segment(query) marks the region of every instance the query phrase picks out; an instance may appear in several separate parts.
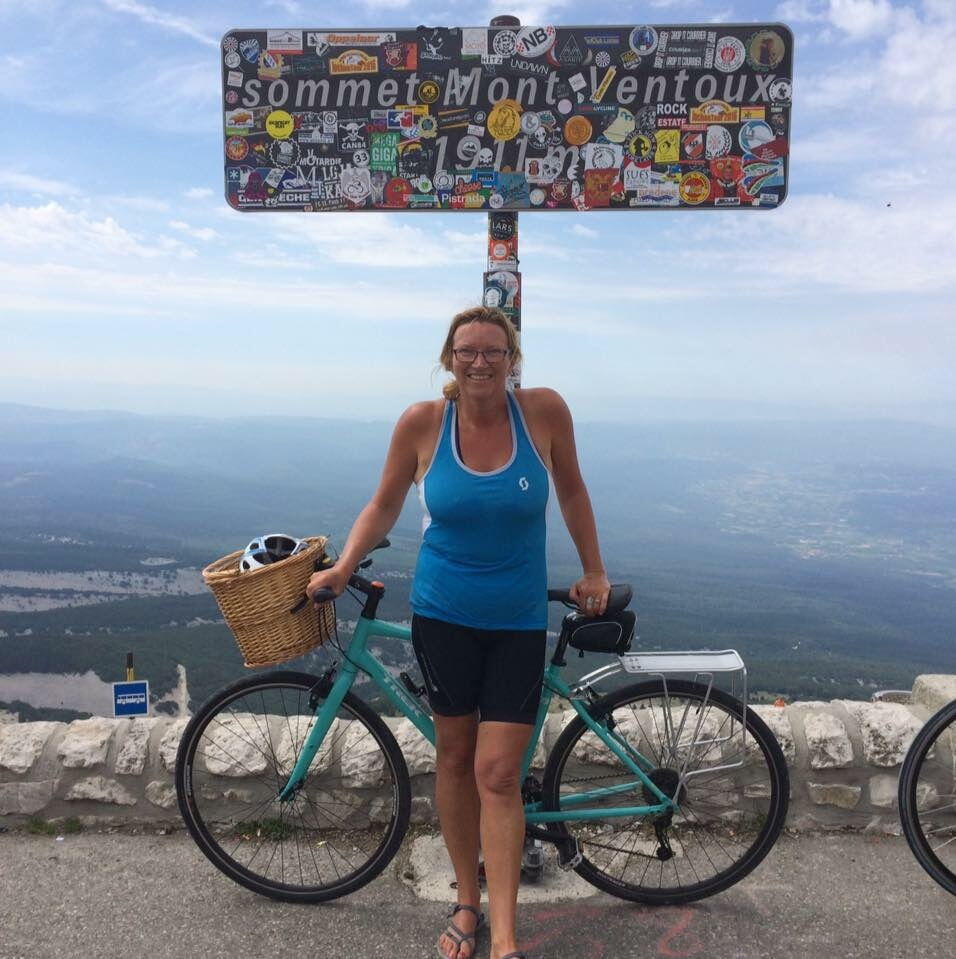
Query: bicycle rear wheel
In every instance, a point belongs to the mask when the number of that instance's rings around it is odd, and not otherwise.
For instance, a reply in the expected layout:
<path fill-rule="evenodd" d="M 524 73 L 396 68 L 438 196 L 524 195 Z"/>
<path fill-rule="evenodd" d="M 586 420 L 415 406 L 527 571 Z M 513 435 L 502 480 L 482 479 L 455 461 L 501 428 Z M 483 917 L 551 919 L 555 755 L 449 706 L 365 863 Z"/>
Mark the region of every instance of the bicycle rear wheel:
<path fill-rule="evenodd" d="M 285 901 L 318 902 L 339 897 L 360 888 L 381 872 L 398 850 L 409 821 L 411 798 L 407 766 L 392 733 L 381 719 L 360 700 L 348 693 L 299 790 L 286 802 L 277 801 L 315 719 L 317 678 L 304 673 L 277 671 L 246 678 L 223 689 L 204 704 L 186 727 L 178 749 L 175 780 L 180 811 L 190 834 L 210 861 L 231 879 L 260 894 Z"/>
<path fill-rule="evenodd" d="M 631 816 L 562 821 L 553 825 L 577 842 L 582 858 L 575 871 L 597 888 L 624 899 L 660 905 L 691 902 L 722 891 L 748 874 L 769 852 L 784 825 L 789 801 L 789 775 L 779 743 L 758 716 L 731 696 L 699 684 L 677 680 L 663 682 L 656 680 L 631 685 L 608 695 L 590 708 L 591 716 L 634 753 L 649 759 L 648 777 L 668 796 L 678 796 L 679 809 L 654 816 Z M 632 784 L 629 788 L 576 807 L 589 810 L 657 804 L 659 800 L 578 717 L 565 728 L 548 757 L 542 790 L 547 809 L 558 810 L 574 795 L 602 788 Z M 746 743 L 742 732 L 746 717 Z"/>
<path fill-rule="evenodd" d="M 905 757 L 899 780 L 899 804 L 901 823 L 907 840 L 916 858 L 929 875 L 947 891 L 956 895 L 956 700 L 934 714 L 915 738 Z"/>

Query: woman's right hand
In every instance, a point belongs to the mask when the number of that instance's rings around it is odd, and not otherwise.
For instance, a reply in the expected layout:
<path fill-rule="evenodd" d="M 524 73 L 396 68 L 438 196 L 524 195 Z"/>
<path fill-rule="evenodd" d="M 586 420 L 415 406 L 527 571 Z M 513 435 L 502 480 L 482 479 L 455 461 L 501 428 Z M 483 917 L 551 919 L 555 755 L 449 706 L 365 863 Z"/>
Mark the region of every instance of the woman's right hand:
<path fill-rule="evenodd" d="M 312 575 L 306 587 L 306 592 L 310 600 L 314 602 L 314 593 L 318 590 L 324 588 L 331 589 L 337 597 L 342 594 L 347 586 L 350 573 L 348 569 L 339 564 L 328 569 L 320 570 Z"/>

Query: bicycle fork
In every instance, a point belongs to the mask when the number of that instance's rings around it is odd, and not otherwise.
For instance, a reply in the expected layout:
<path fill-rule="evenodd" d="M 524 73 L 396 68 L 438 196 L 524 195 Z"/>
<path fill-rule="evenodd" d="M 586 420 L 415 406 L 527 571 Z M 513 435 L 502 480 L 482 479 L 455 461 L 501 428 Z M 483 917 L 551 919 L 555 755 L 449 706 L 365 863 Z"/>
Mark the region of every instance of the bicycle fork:
<path fill-rule="evenodd" d="M 334 665 L 326 671 L 311 690 L 309 704 L 314 716 L 314 721 L 287 781 L 277 796 L 280 803 L 288 802 L 293 799 L 303 783 L 313 760 L 330 729 L 338 711 L 354 679 L 357 669 L 351 663 L 346 663 L 336 679 Z M 316 712 L 319 702 L 324 699 L 321 708 Z"/>

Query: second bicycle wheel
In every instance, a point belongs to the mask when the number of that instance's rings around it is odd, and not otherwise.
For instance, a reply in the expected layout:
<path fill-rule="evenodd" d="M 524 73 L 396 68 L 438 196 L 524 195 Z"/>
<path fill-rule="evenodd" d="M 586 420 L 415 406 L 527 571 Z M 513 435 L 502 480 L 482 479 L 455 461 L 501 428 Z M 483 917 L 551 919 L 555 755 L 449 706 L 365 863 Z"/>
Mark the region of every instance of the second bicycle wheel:
<path fill-rule="evenodd" d="M 899 781 L 899 797 L 900 817 L 906 838 L 917 859 L 930 876 L 950 893 L 956 894 L 956 700 L 934 714 L 915 738 L 904 760 Z"/>
<path fill-rule="evenodd" d="M 649 778 L 668 796 L 678 795 L 679 810 L 655 816 L 632 816 L 569 820 L 552 824 L 578 843 L 582 858 L 575 871 L 596 887 L 624 899 L 660 905 L 691 902 L 721 891 L 747 875 L 768 853 L 783 827 L 789 802 L 789 777 L 782 751 L 773 734 L 753 711 L 746 710 L 746 738 L 743 734 L 743 710 L 740 702 L 720 691 L 687 681 L 669 680 L 666 686 L 656 679 L 613 692 L 589 708 L 592 716 L 613 734 L 632 755 L 641 754 L 647 761 Z M 542 785 L 545 808 L 596 810 L 657 804 L 658 799 L 577 716 L 564 730 L 549 755 Z M 615 786 L 622 788 L 576 806 L 567 802 L 575 795 Z"/>
<path fill-rule="evenodd" d="M 278 799 L 315 719 L 317 678 L 304 673 L 277 671 L 246 678 L 221 690 L 202 706 L 183 732 L 177 756 L 176 785 L 180 811 L 193 838 L 212 863 L 233 880 L 258 893 L 290 902 L 320 902 L 357 890 L 381 872 L 397 851 L 408 825 L 411 801 L 407 766 L 392 733 L 378 715 L 351 694 L 347 695 L 300 788 L 288 802 Z"/>

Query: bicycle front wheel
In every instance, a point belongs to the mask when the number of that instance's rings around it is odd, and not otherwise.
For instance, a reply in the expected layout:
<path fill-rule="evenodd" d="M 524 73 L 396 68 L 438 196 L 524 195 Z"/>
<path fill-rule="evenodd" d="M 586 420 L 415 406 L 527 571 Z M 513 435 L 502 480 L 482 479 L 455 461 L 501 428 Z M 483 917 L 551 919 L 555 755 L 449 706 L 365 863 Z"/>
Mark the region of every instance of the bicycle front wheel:
<path fill-rule="evenodd" d="M 203 705 L 185 729 L 178 749 L 175 780 L 180 811 L 190 834 L 210 861 L 231 879 L 260 894 L 291 902 L 321 902 L 353 892 L 377 876 L 397 852 L 408 825 L 411 804 L 409 774 L 396 740 L 381 718 L 360 700 L 348 694 L 298 790 L 287 802 L 278 800 L 311 729 L 321 697 L 316 693 L 317 678 L 304 673 L 277 671 L 246 678 L 223 689 Z"/>
<path fill-rule="evenodd" d="M 916 858 L 930 876 L 950 893 L 956 894 L 956 700 L 934 714 L 915 738 L 908 751 L 901 770 L 899 785 L 899 805 L 901 821 L 906 838 Z"/>
<path fill-rule="evenodd" d="M 589 708 L 592 717 L 631 756 L 660 790 L 678 802 L 677 809 L 656 815 L 599 817 L 602 808 L 656 805 L 659 799 L 578 716 L 565 728 L 548 758 L 542 791 L 547 809 L 588 810 L 596 817 L 553 824 L 578 844 L 582 857 L 575 870 L 595 887 L 626 900 L 665 905 L 691 902 L 724 890 L 752 871 L 773 846 L 784 824 L 789 801 L 789 777 L 784 757 L 775 737 L 755 713 L 727 694 L 694 682 L 653 680 L 613 692 Z M 594 793 L 576 804 L 573 797 Z"/>

